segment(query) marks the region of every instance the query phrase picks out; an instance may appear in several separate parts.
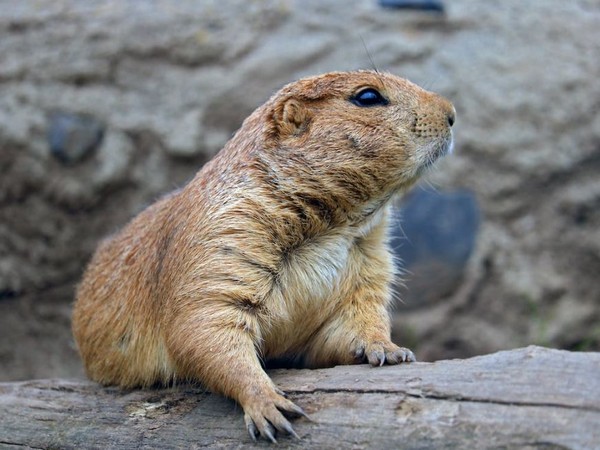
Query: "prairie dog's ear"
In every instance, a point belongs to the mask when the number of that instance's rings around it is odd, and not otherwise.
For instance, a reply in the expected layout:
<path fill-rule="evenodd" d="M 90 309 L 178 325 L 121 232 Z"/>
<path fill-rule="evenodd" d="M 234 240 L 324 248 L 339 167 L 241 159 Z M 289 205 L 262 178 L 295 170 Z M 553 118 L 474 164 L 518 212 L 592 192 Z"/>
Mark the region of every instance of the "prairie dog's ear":
<path fill-rule="evenodd" d="M 283 104 L 278 105 L 274 113 L 274 117 L 278 131 L 282 136 L 301 135 L 306 130 L 311 117 L 310 111 L 308 109 L 302 102 L 294 98 L 291 98 L 286 100 Z"/>

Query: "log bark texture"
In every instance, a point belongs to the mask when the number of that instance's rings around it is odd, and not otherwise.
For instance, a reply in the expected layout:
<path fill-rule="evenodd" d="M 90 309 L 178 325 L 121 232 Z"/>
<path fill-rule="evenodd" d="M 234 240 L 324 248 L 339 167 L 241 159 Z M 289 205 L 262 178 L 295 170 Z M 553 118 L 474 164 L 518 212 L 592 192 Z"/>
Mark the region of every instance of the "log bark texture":
<path fill-rule="evenodd" d="M 463 360 L 451 360 L 374 368 L 365 365 L 316 370 L 275 370 L 270 373 L 276 383 L 312 416 L 313 422 L 303 419 L 295 420 L 294 426 L 301 440 L 279 435 L 279 448 L 374 448 L 385 449 L 466 448 L 587 449 L 600 448 L 600 353 L 575 353 L 532 346 Z M 189 385 L 158 389 L 125 391 L 79 380 L 38 380 L 0 384 L 0 448 L 120 449 L 231 448 L 266 447 L 266 442 L 252 443 L 244 428 L 241 409 L 229 400 Z"/>

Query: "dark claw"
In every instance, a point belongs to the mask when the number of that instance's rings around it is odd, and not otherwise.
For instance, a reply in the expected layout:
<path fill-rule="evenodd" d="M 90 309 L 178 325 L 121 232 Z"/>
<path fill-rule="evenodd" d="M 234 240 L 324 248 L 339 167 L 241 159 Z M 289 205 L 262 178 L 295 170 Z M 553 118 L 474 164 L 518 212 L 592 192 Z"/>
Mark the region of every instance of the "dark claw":
<path fill-rule="evenodd" d="M 313 420 L 304 412 L 302 408 L 294 404 L 292 410 L 292 412 L 307 419 L 312 422 Z"/>
<path fill-rule="evenodd" d="M 413 352 L 409 350 L 405 352 L 405 355 L 403 359 L 404 362 L 416 362 L 416 358 Z"/>
<path fill-rule="evenodd" d="M 385 355 L 383 352 L 375 351 L 371 353 L 368 359 L 370 364 L 373 366 L 382 366 L 385 361 Z"/>
<path fill-rule="evenodd" d="M 284 397 L 285 398 L 287 398 L 287 394 L 284 391 L 277 387 L 275 387 L 275 389 L 276 393 Z"/>
<path fill-rule="evenodd" d="M 282 427 L 286 432 L 292 436 L 297 439 L 301 439 L 300 438 L 296 432 L 295 432 L 290 423 L 286 421 L 282 426 Z"/>
<path fill-rule="evenodd" d="M 277 440 L 275 439 L 274 434 L 275 431 L 273 427 L 269 424 L 268 423 L 265 427 L 263 434 L 270 440 L 271 440 L 272 443 L 277 444 Z"/>
<path fill-rule="evenodd" d="M 247 428 L 250 435 L 254 442 L 257 442 L 257 437 L 259 433 L 254 423 L 253 422 L 249 422 L 247 425 Z"/>
<path fill-rule="evenodd" d="M 401 355 L 398 355 L 394 353 L 390 353 L 387 357 L 387 362 L 390 364 L 398 364 L 398 362 L 404 361 L 404 357 L 401 353 Z"/>

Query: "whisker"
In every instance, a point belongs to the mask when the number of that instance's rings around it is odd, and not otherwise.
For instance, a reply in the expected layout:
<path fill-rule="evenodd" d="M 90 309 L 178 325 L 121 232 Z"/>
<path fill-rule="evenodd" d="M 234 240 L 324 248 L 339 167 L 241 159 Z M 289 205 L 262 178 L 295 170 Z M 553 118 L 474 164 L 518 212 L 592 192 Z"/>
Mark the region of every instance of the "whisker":
<path fill-rule="evenodd" d="M 366 53 L 373 69 L 376 73 L 379 73 L 379 71 L 376 65 L 375 64 L 371 54 L 363 38 L 362 34 L 359 33 L 359 36 Z"/>

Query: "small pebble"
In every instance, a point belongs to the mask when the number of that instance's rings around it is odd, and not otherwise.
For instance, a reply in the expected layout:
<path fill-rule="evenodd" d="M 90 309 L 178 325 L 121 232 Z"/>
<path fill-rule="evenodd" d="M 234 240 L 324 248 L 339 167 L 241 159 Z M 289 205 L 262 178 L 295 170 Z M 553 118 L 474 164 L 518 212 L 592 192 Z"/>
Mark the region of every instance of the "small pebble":
<path fill-rule="evenodd" d="M 402 9 L 408 9 L 426 11 L 430 11 L 442 13 L 445 12 L 444 4 L 440 1 L 430 0 L 379 0 L 379 5 L 383 7 L 389 8 Z"/>
<path fill-rule="evenodd" d="M 65 112 L 57 112 L 50 115 L 48 120 L 47 139 L 50 151 L 54 157 L 66 164 L 71 164 L 79 161 L 98 148 L 102 141 L 104 133 L 104 125 L 92 117 Z"/>

